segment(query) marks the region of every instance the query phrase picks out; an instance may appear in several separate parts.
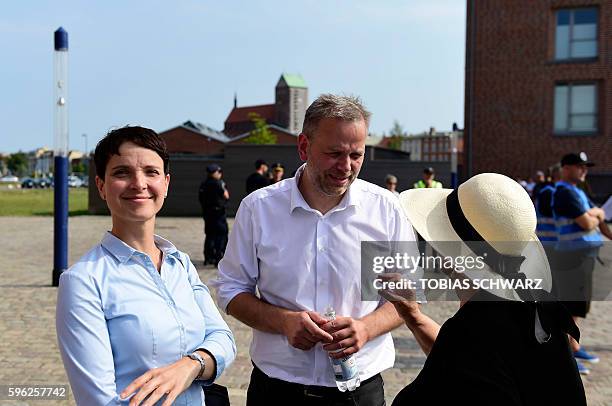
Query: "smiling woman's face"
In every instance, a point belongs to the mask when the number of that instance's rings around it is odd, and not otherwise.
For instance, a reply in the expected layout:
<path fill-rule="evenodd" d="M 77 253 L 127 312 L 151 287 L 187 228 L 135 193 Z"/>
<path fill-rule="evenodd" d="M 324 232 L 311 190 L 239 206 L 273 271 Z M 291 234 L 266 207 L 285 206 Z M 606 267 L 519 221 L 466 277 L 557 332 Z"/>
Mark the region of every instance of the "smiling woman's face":
<path fill-rule="evenodd" d="M 114 227 L 119 223 L 145 222 L 153 219 L 162 206 L 168 189 L 169 181 L 169 175 L 165 175 L 163 160 L 155 151 L 142 147 L 130 142 L 126 142 L 119 147 L 119 155 L 112 155 L 107 163 L 104 180 L 96 176 L 96 182 L 100 195 L 106 202 L 111 213 Z"/>

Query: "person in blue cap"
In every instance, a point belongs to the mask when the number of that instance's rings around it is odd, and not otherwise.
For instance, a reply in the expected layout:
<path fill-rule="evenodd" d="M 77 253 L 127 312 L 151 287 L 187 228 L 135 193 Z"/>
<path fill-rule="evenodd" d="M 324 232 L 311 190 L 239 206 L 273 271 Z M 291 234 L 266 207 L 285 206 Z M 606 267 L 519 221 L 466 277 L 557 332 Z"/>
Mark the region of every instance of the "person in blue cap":
<path fill-rule="evenodd" d="M 226 215 L 226 206 L 229 199 L 229 193 L 222 179 L 222 168 L 217 164 L 214 163 L 207 166 L 206 170 L 207 174 L 207 179 L 202 182 L 199 189 L 199 199 L 202 209 L 205 226 L 204 259 L 204 264 L 211 264 L 216 266 L 223 256 L 227 245 L 229 230 Z"/>
<path fill-rule="evenodd" d="M 612 234 L 605 223 L 605 212 L 600 208 L 596 207 L 583 190 L 578 187 L 579 183 L 584 182 L 589 168 L 595 165 L 584 152 L 566 154 L 561 160 L 561 181 L 556 183 L 552 206 L 558 238 L 556 246 L 556 252 L 554 282 L 557 295 L 575 318 L 585 318 L 589 311 L 592 289 L 592 276 L 597 255 L 602 244 L 602 234 L 612 239 Z M 593 354 L 587 352 L 575 340 L 569 339 L 581 374 L 589 374 L 589 369 L 581 362 L 597 363 L 600 359 Z"/>

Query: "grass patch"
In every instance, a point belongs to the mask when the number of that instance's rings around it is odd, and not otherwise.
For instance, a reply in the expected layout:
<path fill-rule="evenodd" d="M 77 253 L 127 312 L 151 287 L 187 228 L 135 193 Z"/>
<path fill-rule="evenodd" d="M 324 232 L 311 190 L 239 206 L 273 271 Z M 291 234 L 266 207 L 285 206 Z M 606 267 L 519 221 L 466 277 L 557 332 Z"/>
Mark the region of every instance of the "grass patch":
<path fill-rule="evenodd" d="M 54 189 L 17 189 L 15 190 L 0 190 L 0 216 L 33 216 L 37 215 L 48 216 L 53 215 L 54 197 Z M 88 214 L 88 188 L 69 188 L 69 215 L 71 216 Z"/>

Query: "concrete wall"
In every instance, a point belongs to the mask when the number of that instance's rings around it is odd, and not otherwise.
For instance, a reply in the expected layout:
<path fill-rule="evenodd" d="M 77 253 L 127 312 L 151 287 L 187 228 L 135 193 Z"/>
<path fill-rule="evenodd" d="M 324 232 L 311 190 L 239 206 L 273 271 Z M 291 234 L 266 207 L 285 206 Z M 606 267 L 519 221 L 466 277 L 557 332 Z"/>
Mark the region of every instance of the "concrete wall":
<path fill-rule="evenodd" d="M 230 193 L 230 201 L 228 207 L 228 215 L 234 215 L 242 198 L 246 195 L 245 180 L 254 170 L 254 161 L 261 158 L 269 163 L 280 162 L 285 166 L 285 176 L 290 177 L 301 164 L 295 145 L 226 145 L 224 159 L 215 159 L 205 156 L 172 154 L 170 161 L 171 180 L 168 197 L 160 214 L 162 216 L 201 216 L 201 211 L 197 196 L 200 182 L 204 179 L 206 166 L 213 162 L 222 166 L 224 173 L 224 179 Z M 450 164 L 445 162 L 413 162 L 408 159 L 409 154 L 403 152 L 367 146 L 366 151 L 366 158 L 360 174 L 360 178 L 382 186 L 386 175 L 390 173 L 398 177 L 398 190 L 404 190 L 412 187 L 412 183 L 421 178 L 423 167 L 430 166 L 436 170 L 438 179 L 446 186 L 450 185 Z M 106 203 L 99 198 L 94 182 L 95 172 L 94 165 L 90 165 L 89 211 L 93 214 L 108 214 Z"/>

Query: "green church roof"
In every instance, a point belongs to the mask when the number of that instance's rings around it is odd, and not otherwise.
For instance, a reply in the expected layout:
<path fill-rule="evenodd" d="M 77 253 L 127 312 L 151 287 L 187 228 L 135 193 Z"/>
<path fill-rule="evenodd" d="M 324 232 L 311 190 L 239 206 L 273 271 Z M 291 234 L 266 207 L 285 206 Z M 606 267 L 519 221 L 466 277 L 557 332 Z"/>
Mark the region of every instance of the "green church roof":
<path fill-rule="evenodd" d="M 288 87 L 307 88 L 307 85 L 305 81 L 300 74 L 291 74 L 283 73 L 282 76 L 282 80 L 283 78 Z"/>

